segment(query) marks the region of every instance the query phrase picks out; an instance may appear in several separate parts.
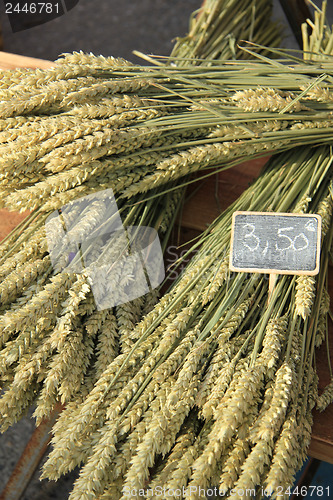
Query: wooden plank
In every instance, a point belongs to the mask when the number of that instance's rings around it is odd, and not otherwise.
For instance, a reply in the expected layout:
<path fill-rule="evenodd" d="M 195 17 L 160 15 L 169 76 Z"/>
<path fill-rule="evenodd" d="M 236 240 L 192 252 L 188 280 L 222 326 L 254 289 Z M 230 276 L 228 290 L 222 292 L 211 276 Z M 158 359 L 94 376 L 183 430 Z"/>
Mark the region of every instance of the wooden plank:
<path fill-rule="evenodd" d="M 0 241 L 12 230 L 31 212 L 25 212 L 21 213 L 15 212 L 9 212 L 8 210 L 4 209 L 0 209 Z"/>
<path fill-rule="evenodd" d="M 258 175 L 262 167 L 267 161 L 268 157 L 245 162 L 239 165 L 215 175 L 211 170 L 212 175 L 199 183 L 191 184 L 188 189 L 187 194 L 187 200 L 181 215 L 181 225 L 184 227 L 201 231 L 217 218 L 219 214 L 227 208 L 232 202 L 236 200 Z M 201 174 L 198 174 L 199 179 Z"/>
<path fill-rule="evenodd" d="M 333 464 L 333 403 L 323 412 L 313 411 L 313 418 L 314 420 L 312 432 L 312 437 L 309 450 L 309 454 L 314 458 L 326 461 Z M 319 379 L 319 395 L 323 391 L 324 387 L 330 383 L 330 376 L 328 366 L 328 357 L 329 355 L 331 364 L 333 367 L 333 322 L 329 320 L 328 331 L 330 351 L 328 355 L 326 343 L 325 341 L 318 350 L 317 348 L 315 354 L 316 364 L 316 368 Z M 331 300 L 333 300 L 333 267 L 329 265 L 328 276 L 328 289 Z"/>
<path fill-rule="evenodd" d="M 14 69 L 19 67 L 24 68 L 30 68 L 34 69 L 39 68 L 46 69 L 51 67 L 55 64 L 50 61 L 34 58 L 13 54 L 5 52 L 0 52 L 0 69 Z"/>
<path fill-rule="evenodd" d="M 5 488 L 1 494 L 0 500 L 17 500 L 21 499 L 36 470 L 48 449 L 49 443 L 51 439 L 51 431 L 63 407 L 59 402 L 53 410 L 48 418 L 43 420 L 39 426 L 35 429 L 20 458 L 16 465 L 14 470 Z"/>

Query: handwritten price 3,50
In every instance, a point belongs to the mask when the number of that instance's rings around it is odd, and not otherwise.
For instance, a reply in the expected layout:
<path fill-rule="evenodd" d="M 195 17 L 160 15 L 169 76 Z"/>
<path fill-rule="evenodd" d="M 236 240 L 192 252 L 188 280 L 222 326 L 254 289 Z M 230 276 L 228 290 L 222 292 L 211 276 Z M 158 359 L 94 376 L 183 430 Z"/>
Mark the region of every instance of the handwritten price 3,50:
<path fill-rule="evenodd" d="M 309 247 L 309 241 L 303 231 L 292 238 L 289 233 L 294 230 L 294 227 L 289 227 L 284 227 L 277 230 L 275 245 L 275 249 L 282 252 L 289 250 L 298 251 L 302 251 Z M 247 223 L 242 226 L 247 232 L 244 237 L 243 245 L 252 252 L 254 252 L 259 249 L 261 243 L 260 239 L 255 233 L 256 228 L 254 224 Z M 308 221 L 304 227 L 307 231 L 313 232 L 316 230 L 312 221 Z M 261 253 L 265 256 L 269 248 L 269 241 L 266 239 L 266 244 Z"/>

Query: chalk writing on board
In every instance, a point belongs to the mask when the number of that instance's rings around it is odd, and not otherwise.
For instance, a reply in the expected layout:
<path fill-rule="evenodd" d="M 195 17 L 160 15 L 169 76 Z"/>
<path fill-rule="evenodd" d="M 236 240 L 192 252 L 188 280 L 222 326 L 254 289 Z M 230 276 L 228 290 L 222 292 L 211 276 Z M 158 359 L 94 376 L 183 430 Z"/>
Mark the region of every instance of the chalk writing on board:
<path fill-rule="evenodd" d="M 290 214 L 255 212 L 235 212 L 233 216 L 230 265 L 231 270 L 259 272 L 275 272 L 287 274 L 317 274 L 319 270 L 320 238 L 321 230 L 321 216 L 310 214 Z"/>

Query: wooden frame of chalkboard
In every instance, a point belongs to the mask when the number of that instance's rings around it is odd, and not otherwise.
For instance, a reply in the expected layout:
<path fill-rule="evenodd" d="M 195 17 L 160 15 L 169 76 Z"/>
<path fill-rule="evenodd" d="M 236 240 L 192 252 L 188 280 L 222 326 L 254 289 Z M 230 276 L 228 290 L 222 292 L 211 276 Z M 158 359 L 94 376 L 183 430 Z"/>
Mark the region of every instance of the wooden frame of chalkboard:
<path fill-rule="evenodd" d="M 229 266 L 231 271 L 259 273 L 301 275 L 315 275 L 319 273 L 320 259 L 321 227 L 321 217 L 316 214 L 265 212 L 237 211 L 233 215 L 232 222 Z"/>

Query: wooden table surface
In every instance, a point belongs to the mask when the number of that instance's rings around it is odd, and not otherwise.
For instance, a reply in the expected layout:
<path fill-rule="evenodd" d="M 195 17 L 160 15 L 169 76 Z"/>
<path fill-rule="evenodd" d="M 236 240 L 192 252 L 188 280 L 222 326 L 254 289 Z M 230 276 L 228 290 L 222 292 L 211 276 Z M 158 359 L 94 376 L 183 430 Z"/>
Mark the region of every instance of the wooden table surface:
<path fill-rule="evenodd" d="M 249 184 L 258 174 L 265 160 L 259 159 L 241 165 L 209 178 L 199 186 L 195 194 L 186 204 L 183 211 L 181 223 L 185 233 L 191 234 L 192 231 L 201 231 L 220 214 L 220 210 L 224 209 L 240 195 Z M 322 413 L 314 411 L 314 422 L 311 442 L 309 451 L 309 455 L 315 458 L 329 462 L 333 464 L 333 404 Z M 12 69 L 16 67 L 43 68 L 51 67 L 54 63 L 47 61 L 0 52 L 0 69 Z M 316 353 L 316 364 L 319 377 L 320 390 L 330 382 L 326 348 L 324 344 Z M 26 214 L 10 213 L 5 210 L 0 210 L 0 240 L 23 219 Z M 329 273 L 329 289 L 331 298 L 333 299 L 333 270 L 330 266 Z M 329 332 L 331 343 L 333 347 L 333 326 L 330 321 Z M 331 349 L 331 360 L 333 365 L 333 349 Z M 215 193 L 218 197 L 219 203 L 217 203 Z"/>

